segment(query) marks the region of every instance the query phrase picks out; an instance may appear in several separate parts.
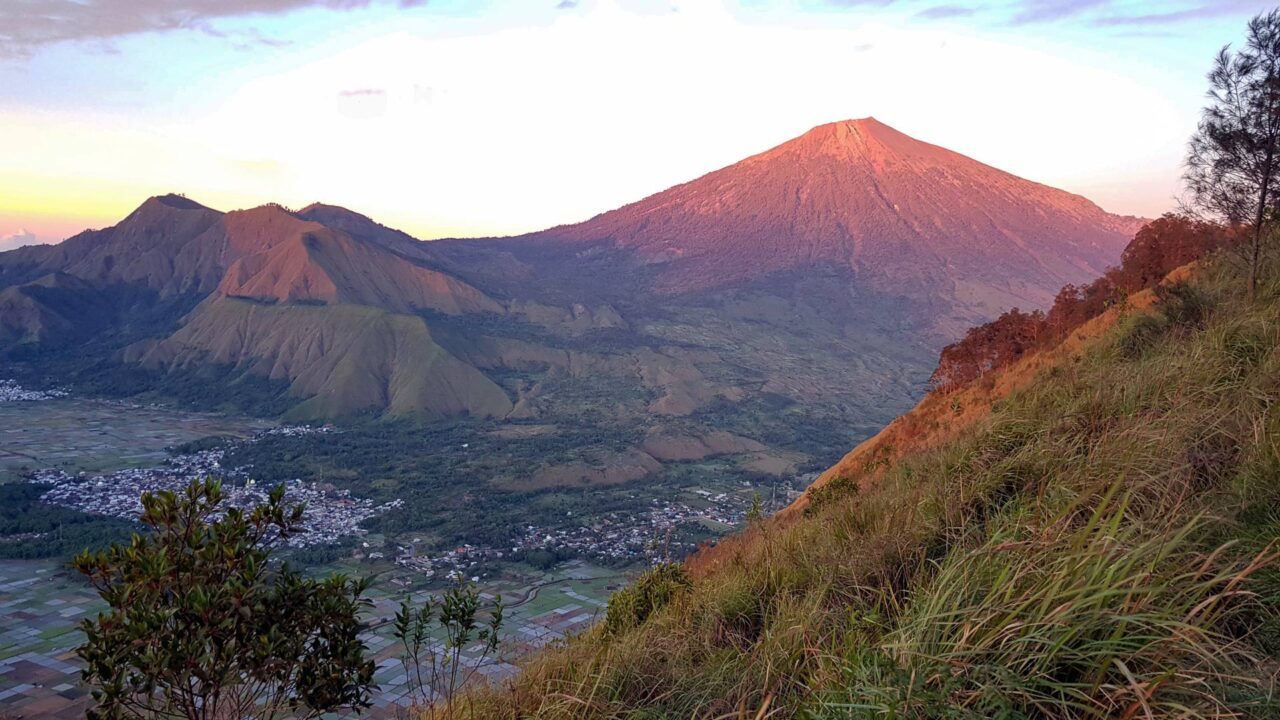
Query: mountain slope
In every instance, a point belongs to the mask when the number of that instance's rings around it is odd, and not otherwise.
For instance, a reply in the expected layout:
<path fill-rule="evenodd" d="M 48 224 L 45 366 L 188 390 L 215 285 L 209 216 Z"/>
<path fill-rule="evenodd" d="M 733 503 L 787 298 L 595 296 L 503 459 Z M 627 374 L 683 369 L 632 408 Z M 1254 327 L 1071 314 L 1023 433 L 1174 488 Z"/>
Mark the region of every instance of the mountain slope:
<path fill-rule="evenodd" d="M 443 273 L 408 262 L 378 247 L 358 242 L 344 233 L 326 228 L 319 228 L 278 244 L 266 251 L 237 259 L 228 269 L 217 289 L 221 295 L 285 303 L 343 303 L 373 306 L 401 313 L 409 313 L 419 310 L 433 310 L 452 315 L 468 313 L 502 313 L 502 306 L 471 286 Z"/>
<path fill-rule="evenodd" d="M 947 150 L 914 139 L 870 118 L 819 126 L 800 137 L 728 167 L 579 224 L 551 229 L 542 235 L 579 241 L 606 240 L 655 268 L 655 287 L 667 294 L 707 290 L 765 278 L 797 268 L 829 266 L 848 272 L 854 280 L 876 291 L 912 297 L 943 296 L 958 305 L 987 313 L 1016 304 L 1044 306 L 1062 285 L 1092 279 L 1115 260 L 1141 221 L 1108 214 L 1086 199 L 1016 177 Z"/>
<path fill-rule="evenodd" d="M 464 718 L 778 717 L 851 718 L 904 717 L 1268 717 L 1280 642 L 1280 557 L 1275 554 L 1280 467 L 1280 254 L 1266 260 L 1268 285 L 1251 304 L 1237 266 L 1214 258 L 1172 275 L 1161 292 L 1144 291 L 1127 307 L 1111 309 L 1053 351 L 992 373 L 991 382 L 929 398 L 894 428 L 842 462 L 797 510 L 758 524 L 677 566 L 657 568 L 614 597 L 600 627 L 534 659 L 509 689 L 478 691 L 453 707 Z"/>
<path fill-rule="evenodd" d="M 226 266 L 218 262 L 221 252 L 209 252 L 211 245 L 203 236 L 216 234 L 222 214 L 179 196 L 170 195 L 149 199 L 116 226 L 103 230 L 89 230 L 56 245 L 31 246 L 0 254 L 0 286 L 30 281 L 53 272 L 60 272 L 98 283 L 138 283 L 152 288 L 165 295 L 208 292 L 217 284 Z"/>
<path fill-rule="evenodd" d="M 290 382 L 290 392 L 302 401 L 289 413 L 292 418 L 314 419 L 349 415 L 362 412 L 385 412 L 392 415 L 418 414 L 431 420 L 460 415 L 504 417 L 513 407 L 503 390 L 474 368 L 462 362 L 437 345 L 422 318 L 390 313 L 376 308 L 347 305 L 330 307 L 265 305 L 244 299 L 217 297 L 205 302 L 173 336 L 154 346 L 133 351 L 144 366 L 164 368 L 199 368 L 207 365 L 232 366 L 245 373 Z"/>
<path fill-rule="evenodd" d="M 31 282 L 13 286 L 0 290 L 0 346 L 63 345 L 93 333 L 92 324 L 103 322 L 104 298 L 87 283 L 73 276 L 55 272 Z"/>

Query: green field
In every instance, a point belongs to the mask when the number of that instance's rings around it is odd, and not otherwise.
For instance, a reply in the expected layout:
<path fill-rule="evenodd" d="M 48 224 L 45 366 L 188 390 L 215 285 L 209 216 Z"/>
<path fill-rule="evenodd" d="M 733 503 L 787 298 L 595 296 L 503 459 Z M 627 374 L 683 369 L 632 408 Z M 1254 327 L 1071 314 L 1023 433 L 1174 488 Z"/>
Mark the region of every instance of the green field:
<path fill-rule="evenodd" d="M 0 482 L 14 481 L 28 470 L 55 468 L 70 472 L 108 472 L 124 468 L 152 466 L 165 460 L 165 447 L 212 435 L 246 436 L 269 425 L 264 421 L 76 398 L 44 401 L 0 403 Z"/>

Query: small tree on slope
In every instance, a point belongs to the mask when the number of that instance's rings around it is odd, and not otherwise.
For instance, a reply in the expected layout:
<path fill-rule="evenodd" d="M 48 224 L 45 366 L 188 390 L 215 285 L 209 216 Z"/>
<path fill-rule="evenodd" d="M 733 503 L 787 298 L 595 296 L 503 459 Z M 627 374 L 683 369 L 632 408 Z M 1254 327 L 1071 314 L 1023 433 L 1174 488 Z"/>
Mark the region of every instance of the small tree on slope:
<path fill-rule="evenodd" d="M 87 640 L 77 651 L 87 664 L 82 676 L 93 686 L 96 705 L 89 718 L 185 718 L 189 719 L 311 717 L 340 708 L 360 709 L 368 706 L 374 668 L 358 635 L 366 628 L 359 618 L 367 582 L 334 576 L 322 580 L 306 579 L 286 567 L 269 567 L 269 544 L 298 531 L 302 507 L 285 508 L 280 487 L 271 493 L 268 502 L 248 512 L 220 507 L 223 497 L 218 482 L 194 482 L 182 496 L 167 492 L 143 495 L 141 522 L 152 532 L 134 535 L 130 546 L 80 554 L 73 562 L 109 605 L 109 611 L 81 624 Z"/>
<path fill-rule="evenodd" d="M 1221 50 L 1209 75 L 1209 104 L 1203 111 L 1199 127 L 1190 142 L 1184 178 L 1194 207 L 1235 226 L 1252 223 L 1252 241 L 1249 251 L 1248 293 L 1251 300 L 1256 294 L 1261 246 L 1270 217 L 1280 199 L 1280 9 L 1256 16 L 1249 24 L 1245 45 L 1233 54 L 1229 46 Z"/>

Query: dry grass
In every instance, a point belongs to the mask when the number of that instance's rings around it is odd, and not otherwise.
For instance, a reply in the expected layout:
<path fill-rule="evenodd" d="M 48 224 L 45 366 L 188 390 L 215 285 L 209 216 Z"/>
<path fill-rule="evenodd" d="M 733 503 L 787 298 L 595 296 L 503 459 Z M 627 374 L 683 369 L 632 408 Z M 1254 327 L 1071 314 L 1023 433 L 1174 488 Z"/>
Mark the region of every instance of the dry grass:
<path fill-rule="evenodd" d="M 1280 640 L 1280 579 L 1272 543 L 1280 533 L 1280 324 L 1280 265 L 1274 256 L 1260 303 L 1246 304 L 1239 272 L 1221 260 L 1205 263 L 1187 292 L 1163 293 L 1089 327 L 1066 346 L 999 378 L 958 413 L 946 398 L 930 398 L 914 413 L 915 439 L 881 443 L 856 458 L 860 477 L 831 485 L 807 507 L 755 526 L 666 575 L 659 591 L 618 601 L 618 621 L 535 657 L 508 687 L 475 691 L 453 709 L 465 718 L 930 718 L 1278 717 L 1271 692 Z"/>

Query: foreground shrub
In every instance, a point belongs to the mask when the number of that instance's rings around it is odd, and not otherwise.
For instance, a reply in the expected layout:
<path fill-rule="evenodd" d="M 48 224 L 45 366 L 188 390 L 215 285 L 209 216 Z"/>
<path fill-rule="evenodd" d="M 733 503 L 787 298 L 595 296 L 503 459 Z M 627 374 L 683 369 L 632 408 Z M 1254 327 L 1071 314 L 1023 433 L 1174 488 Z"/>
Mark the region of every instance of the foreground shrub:
<path fill-rule="evenodd" d="M 1213 305 L 1205 294 L 1187 282 L 1177 282 L 1158 286 L 1154 289 L 1157 300 L 1157 308 L 1173 325 L 1192 327 L 1201 327 Z"/>
<path fill-rule="evenodd" d="M 639 627 L 653 614 L 666 606 L 680 593 L 690 587 L 690 581 L 681 564 L 664 563 L 647 571 L 632 585 L 613 594 L 609 601 L 606 613 L 605 628 L 609 633 L 619 633 Z"/>
<path fill-rule="evenodd" d="M 250 511 L 224 507 L 219 483 L 194 482 L 182 496 L 167 492 L 143 494 L 141 522 L 150 532 L 134 535 L 131 545 L 78 556 L 73 562 L 110 606 L 108 612 L 81 624 L 87 640 L 77 651 L 87 666 L 83 673 L 97 704 L 89 718 L 315 718 L 329 711 L 368 707 L 375 668 L 359 635 L 366 629 L 360 619 L 366 582 L 335 576 L 320 580 L 305 578 L 285 567 L 269 566 L 270 543 L 299 531 L 302 507 L 285 508 L 281 487 L 272 492 L 267 503 Z"/>
<path fill-rule="evenodd" d="M 505 609 L 501 596 L 496 596 L 488 611 L 482 611 L 482 595 L 475 584 L 461 578 L 438 599 L 430 596 L 417 605 L 408 597 L 404 598 L 393 620 L 393 635 L 401 647 L 401 663 L 406 675 L 407 692 L 414 702 L 425 708 L 428 718 L 435 718 L 440 707 L 441 717 L 452 717 L 446 704 L 458 691 L 469 685 L 484 663 L 499 648 Z M 478 656 L 468 659 L 462 653 L 475 644 L 481 648 Z M 433 635 L 444 635 L 441 641 Z"/>

